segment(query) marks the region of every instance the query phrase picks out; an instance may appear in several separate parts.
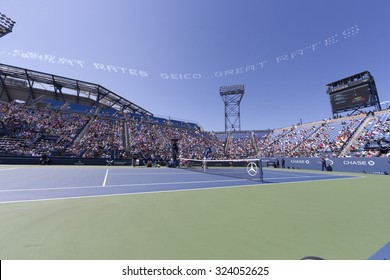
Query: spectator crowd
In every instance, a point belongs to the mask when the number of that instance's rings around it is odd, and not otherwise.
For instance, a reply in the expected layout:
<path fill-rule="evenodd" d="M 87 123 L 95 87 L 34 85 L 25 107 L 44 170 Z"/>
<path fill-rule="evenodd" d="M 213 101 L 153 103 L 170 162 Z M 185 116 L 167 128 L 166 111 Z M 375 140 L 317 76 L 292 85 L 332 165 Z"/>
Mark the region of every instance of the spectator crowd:
<path fill-rule="evenodd" d="M 55 156 L 63 156 L 92 158 L 96 157 L 127 158 L 136 156 L 151 162 L 163 162 L 170 159 L 172 152 L 172 140 L 177 141 L 179 148 L 179 156 L 185 158 L 202 159 L 204 151 L 210 147 L 212 152 L 209 156 L 214 159 L 248 158 L 257 156 L 304 157 L 339 156 L 389 156 L 390 130 L 390 112 L 378 112 L 373 115 L 360 115 L 330 120 L 326 119 L 320 122 L 298 125 L 258 134 L 252 131 L 227 133 L 226 137 L 217 137 L 216 133 L 204 131 L 195 127 L 179 125 L 172 121 L 160 122 L 153 121 L 149 118 L 130 118 L 122 114 L 107 113 L 98 115 L 88 113 L 74 113 L 38 107 L 30 107 L 12 102 L 10 103 L 0 103 L 0 154 L 4 155 L 31 156 L 40 156 L 45 153 Z"/>

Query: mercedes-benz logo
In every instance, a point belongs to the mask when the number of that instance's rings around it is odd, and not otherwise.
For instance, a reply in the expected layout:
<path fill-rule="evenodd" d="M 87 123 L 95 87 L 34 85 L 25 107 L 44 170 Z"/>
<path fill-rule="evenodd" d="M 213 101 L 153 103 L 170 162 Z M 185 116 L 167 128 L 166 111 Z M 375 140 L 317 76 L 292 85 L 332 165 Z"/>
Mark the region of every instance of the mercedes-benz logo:
<path fill-rule="evenodd" d="M 247 168 L 247 172 L 251 177 L 252 175 L 252 177 L 257 175 L 258 173 L 258 167 L 255 162 L 250 162 L 251 163 L 248 163 Z"/>

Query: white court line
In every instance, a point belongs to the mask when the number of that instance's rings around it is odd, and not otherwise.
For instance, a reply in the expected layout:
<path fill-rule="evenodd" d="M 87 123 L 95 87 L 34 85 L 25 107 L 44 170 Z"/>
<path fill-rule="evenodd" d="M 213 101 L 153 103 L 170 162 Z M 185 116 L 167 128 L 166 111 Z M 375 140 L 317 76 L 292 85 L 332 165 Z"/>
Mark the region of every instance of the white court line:
<path fill-rule="evenodd" d="M 123 184 L 111 185 L 106 185 L 106 181 L 108 173 L 107 169 L 105 179 L 102 186 L 98 185 L 90 186 L 64 187 L 54 188 L 41 188 L 19 189 L 8 189 L 0 190 L 0 193 L 24 192 L 35 191 L 53 191 L 60 190 L 83 189 L 89 189 L 105 187 L 113 188 L 120 187 L 128 187 L 147 186 L 170 185 L 187 184 L 208 183 L 231 182 L 239 182 L 248 181 L 248 179 L 239 179 L 217 180 L 196 181 L 172 182 L 146 183 Z M 364 176 L 360 177 L 337 178 L 317 180 L 299 181 L 294 182 L 272 183 L 258 183 L 262 185 L 271 184 L 297 183 L 317 181 L 339 180 L 344 179 L 363 178 Z M 282 177 L 280 178 L 267 178 L 270 179 L 276 180 L 279 179 L 285 179 L 288 177 Z M 313 178 L 317 176 L 304 176 L 310 178 Z M 215 188 L 214 186 L 209 188 Z M 291 178 L 296 178 L 295 176 Z M 255 180 L 251 182 L 256 182 Z"/>
<path fill-rule="evenodd" d="M 107 169 L 106 172 L 105 177 L 103 183 L 103 185 L 101 186 L 105 187 L 106 185 L 106 183 L 108 175 L 109 169 Z"/>
<path fill-rule="evenodd" d="M 177 173 L 151 173 L 145 172 L 147 173 L 110 173 L 110 176 L 130 176 L 147 175 L 184 175 L 199 174 L 203 174 L 205 173 L 197 172 L 189 172 L 185 173 L 181 172 Z M 215 175 L 214 173 L 213 175 Z"/>
<path fill-rule="evenodd" d="M 265 173 L 270 174 L 276 174 L 280 175 L 284 173 L 287 175 L 292 176 L 306 176 L 301 174 L 306 174 L 331 176 L 340 176 L 339 174 L 324 173 L 320 173 L 310 172 L 310 170 L 304 171 L 300 173 L 301 172 L 297 172 L 286 170 L 280 170 L 278 171 L 266 170 Z M 340 175 L 342 176 L 344 175 Z"/>
<path fill-rule="evenodd" d="M 0 169 L 0 171 L 6 171 L 19 169 L 19 167 L 14 167 L 16 168 L 12 168 Z"/>
<path fill-rule="evenodd" d="M 128 176 L 149 175 L 190 175 L 194 174 L 203 175 L 207 174 L 211 175 L 222 176 L 229 176 L 229 174 L 231 174 L 233 178 L 236 173 L 246 175 L 241 172 L 230 172 L 210 173 L 194 172 L 184 173 L 178 172 L 180 173 L 110 173 L 110 176 Z M 274 177 L 264 176 L 264 179 L 271 180 L 297 179 L 304 178 L 312 178 L 328 176 L 336 177 L 336 180 L 338 176 L 343 176 L 345 175 L 329 174 L 313 174 L 312 172 L 312 175 L 304 175 L 298 174 L 296 175 L 292 174 L 288 174 L 291 176 L 279 177 Z M 281 175 L 281 173 L 275 172 L 273 174 Z"/>
<path fill-rule="evenodd" d="M 249 181 L 246 179 L 233 179 L 231 180 L 217 180 L 199 181 L 177 182 L 171 182 L 149 183 L 141 183 L 129 184 L 107 185 L 106 187 L 112 188 L 119 187 L 125 187 L 146 186 L 171 185 L 186 184 L 208 183 L 230 182 L 232 182 Z M 10 189 L 0 190 L 0 193 L 14 192 L 35 191 L 49 191 L 62 190 L 79 189 L 98 188 L 102 188 L 101 184 L 100 186 L 86 186 L 70 187 L 50 188 L 46 188 L 24 189 Z"/>
<path fill-rule="evenodd" d="M 44 199 L 18 200 L 20 201 L 8 201 L 0 202 L 0 204 L 21 203 L 28 202 L 51 201 L 63 200 L 76 199 L 93 198 L 108 197 L 118 196 L 133 195 L 154 194 L 163 193 L 178 192 L 197 191 L 204 190 L 227 189 L 235 188 L 252 187 L 258 187 L 259 185 L 254 184 L 252 185 L 241 185 L 214 187 L 199 188 L 187 189 L 165 190 L 161 191 L 150 191 L 131 193 L 104 194 L 96 195 L 89 195 L 69 197 L 52 198 Z M 367 176 L 360 176 L 358 177 L 344 178 L 323 180 L 299 181 L 295 182 L 273 183 L 264 183 L 260 186 L 273 186 L 284 185 L 294 183 L 303 183 L 323 181 L 343 180 L 364 178 Z M 101 187 L 100 185 L 95 187 Z"/>
<path fill-rule="evenodd" d="M 276 180 L 291 179 L 309 178 L 323 177 L 325 176 L 320 174 L 318 175 L 311 175 L 303 176 L 283 177 L 264 177 L 264 179 L 272 180 Z M 339 176 L 346 177 L 343 175 L 331 175 L 334 177 L 341 177 Z M 328 180 L 333 179 L 338 179 L 336 178 L 331 178 Z M 323 178 L 326 179 L 328 178 Z"/>

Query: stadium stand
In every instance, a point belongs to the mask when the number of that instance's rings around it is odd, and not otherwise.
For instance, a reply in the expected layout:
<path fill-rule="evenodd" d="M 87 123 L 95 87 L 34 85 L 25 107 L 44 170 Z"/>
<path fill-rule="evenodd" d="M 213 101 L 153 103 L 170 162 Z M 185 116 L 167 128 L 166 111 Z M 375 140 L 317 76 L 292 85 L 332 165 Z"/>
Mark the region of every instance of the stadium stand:
<path fill-rule="evenodd" d="M 307 139 L 300 144 L 296 150 L 294 150 L 290 156 L 319 157 L 324 156 L 339 156 L 344 146 L 349 140 L 353 133 L 363 120 L 364 116 L 359 116 L 357 117 L 352 117 L 330 120 L 324 120 L 321 126 L 316 129 Z"/>
<path fill-rule="evenodd" d="M 361 131 L 353 141 L 348 148 L 348 150 L 344 153 L 349 156 L 360 157 L 372 157 L 379 156 L 385 153 L 389 156 L 390 149 L 390 111 L 386 111 L 382 112 L 379 112 L 374 115 L 369 117 L 364 127 L 362 127 Z"/>
<path fill-rule="evenodd" d="M 59 110 L 64 106 L 66 102 L 64 101 L 57 100 L 46 98 L 44 98 L 40 100 L 40 103 L 43 103 L 48 105 L 51 109 L 55 110 Z"/>
<path fill-rule="evenodd" d="M 33 108 L 18 104 L 14 102 L 12 103 L 0 103 L 0 135 L 4 139 L 3 143 L 9 143 L 0 150 L 3 153 L 8 153 L 20 155 L 38 155 L 45 151 L 46 152 L 50 151 L 51 155 L 58 155 L 68 147 L 81 131 L 83 127 L 90 118 L 84 115 L 76 115 L 43 108 Z"/>
<path fill-rule="evenodd" d="M 44 100 L 52 105 L 48 108 L 31 107 L 21 104 L 0 102 L 0 153 L 5 154 L 37 156 L 44 152 L 49 152 L 51 156 L 58 155 L 89 158 L 102 157 L 122 158 L 131 156 L 131 150 L 146 161 L 161 162 L 168 161 L 170 157 L 170 140 L 179 139 L 180 157 L 201 159 L 204 151 L 208 146 L 213 148 L 212 158 L 217 159 L 241 158 L 259 156 L 300 157 L 340 156 L 353 157 L 389 156 L 390 130 L 390 111 L 378 112 L 374 115 L 361 115 L 300 125 L 269 131 L 252 131 L 221 133 L 205 132 L 161 118 L 149 118 L 131 115 L 125 116 L 112 109 L 102 109 L 96 116 L 90 106 L 79 106 L 80 110 L 71 112 L 59 110 L 64 103 Z"/>
<path fill-rule="evenodd" d="M 205 132 L 197 123 L 155 116 L 144 109 L 99 85 L 0 64 L 3 74 L 8 78 L 17 77 L 19 82 L 10 84 L 4 83 L 0 84 L 3 94 L 0 103 L 0 155 L 39 156 L 43 153 L 48 153 L 53 156 L 93 158 L 138 158 L 148 162 L 163 164 L 170 160 L 172 140 L 177 140 L 181 158 L 202 159 L 204 150 L 212 148 L 211 159 L 226 159 L 260 157 L 390 157 L 390 110 L 364 113 L 358 112 L 358 115 L 331 119 L 270 130 L 218 132 Z M 32 77 L 40 82 L 35 84 L 45 83 L 54 88 L 54 92 L 34 87 L 23 80 Z M 68 92 L 76 88 L 76 92 L 72 95 Z M 89 92 L 89 98 L 81 92 Z"/>
<path fill-rule="evenodd" d="M 122 120 L 100 119 L 96 118 L 88 128 L 86 132 L 81 139 L 80 142 L 75 144 L 76 147 L 71 150 L 75 155 L 80 156 L 87 158 L 97 157 L 102 158 L 110 158 L 108 157 L 119 158 L 124 157 L 125 150 L 124 141 L 124 123 Z"/>
<path fill-rule="evenodd" d="M 92 106 L 85 105 L 74 103 L 69 103 L 66 109 L 68 111 L 76 112 L 87 113 L 94 114 L 97 109 L 96 107 Z"/>
<path fill-rule="evenodd" d="M 227 146 L 226 153 L 229 158 L 248 158 L 253 157 L 256 155 L 256 151 L 254 142 L 252 132 L 248 131 L 240 132 L 234 131 L 236 132 L 231 132 L 227 141 Z"/>
<path fill-rule="evenodd" d="M 110 108 L 101 108 L 99 111 L 99 115 L 102 116 L 106 116 L 117 117 L 115 116 L 119 117 L 122 116 L 121 112 L 117 111 L 116 109 Z"/>

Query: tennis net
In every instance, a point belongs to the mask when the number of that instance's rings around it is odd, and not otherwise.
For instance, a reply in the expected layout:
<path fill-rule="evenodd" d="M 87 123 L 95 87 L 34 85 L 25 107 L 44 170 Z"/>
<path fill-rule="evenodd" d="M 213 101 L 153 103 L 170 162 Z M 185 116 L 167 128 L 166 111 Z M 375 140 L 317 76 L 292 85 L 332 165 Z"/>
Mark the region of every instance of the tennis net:
<path fill-rule="evenodd" d="M 257 181 L 263 182 L 263 176 L 262 159 L 247 159 L 213 160 L 207 160 L 185 159 L 181 158 L 180 161 L 180 168 L 184 168 L 188 170 L 205 173 L 218 175 Z"/>

